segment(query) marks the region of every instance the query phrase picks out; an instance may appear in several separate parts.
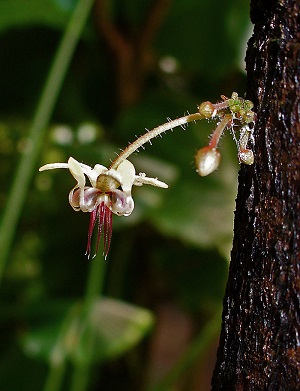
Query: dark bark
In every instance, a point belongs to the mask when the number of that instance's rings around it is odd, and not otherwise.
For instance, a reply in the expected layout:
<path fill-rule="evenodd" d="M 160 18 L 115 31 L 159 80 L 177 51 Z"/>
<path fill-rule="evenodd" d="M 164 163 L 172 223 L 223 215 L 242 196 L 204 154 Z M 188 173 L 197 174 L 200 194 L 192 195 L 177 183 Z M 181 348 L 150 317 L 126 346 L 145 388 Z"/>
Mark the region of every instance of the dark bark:
<path fill-rule="evenodd" d="M 253 36 L 249 42 L 247 54 L 248 90 L 248 98 L 254 102 L 257 115 L 257 122 L 255 128 L 255 162 L 253 166 L 243 167 L 240 172 L 238 194 L 236 205 L 234 237 L 229 277 L 224 300 L 223 321 L 217 361 L 212 382 L 212 390 L 272 390 L 277 391 L 300 390 L 300 222 L 300 91 L 299 87 L 300 71 L 300 39 L 299 0 L 276 0 L 272 1 L 252 0 L 251 5 L 251 19 L 255 26 Z"/>

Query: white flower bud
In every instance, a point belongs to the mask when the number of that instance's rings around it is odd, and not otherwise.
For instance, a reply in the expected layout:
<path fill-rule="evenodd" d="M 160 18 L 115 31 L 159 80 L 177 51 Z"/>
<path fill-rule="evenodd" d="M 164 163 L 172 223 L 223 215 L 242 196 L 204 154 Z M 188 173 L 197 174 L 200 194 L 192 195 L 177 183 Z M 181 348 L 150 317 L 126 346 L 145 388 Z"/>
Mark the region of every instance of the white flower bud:
<path fill-rule="evenodd" d="M 206 176 L 213 172 L 218 168 L 220 160 L 220 154 L 218 150 L 209 146 L 199 149 L 195 156 L 195 161 L 196 169 L 197 173 L 201 176 Z"/>

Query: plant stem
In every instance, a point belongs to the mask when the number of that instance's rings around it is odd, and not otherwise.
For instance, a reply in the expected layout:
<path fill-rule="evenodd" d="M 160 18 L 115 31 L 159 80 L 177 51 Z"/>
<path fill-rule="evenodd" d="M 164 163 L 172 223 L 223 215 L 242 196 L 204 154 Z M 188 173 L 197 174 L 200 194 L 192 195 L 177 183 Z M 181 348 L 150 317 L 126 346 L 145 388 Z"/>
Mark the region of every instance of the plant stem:
<path fill-rule="evenodd" d="M 0 229 L 0 285 L 1 283 L 7 258 L 9 254 L 20 215 L 24 205 L 32 177 L 34 168 L 41 149 L 47 126 L 51 116 L 67 71 L 82 31 L 92 7 L 94 0 L 79 0 L 72 15 L 58 49 L 51 67 L 29 131 L 28 140 L 29 150 L 22 155 L 16 174 L 13 181 L 11 189 L 4 212 Z"/>
<path fill-rule="evenodd" d="M 44 387 L 43 391 L 56 391 L 60 390 L 66 366 L 67 351 L 66 350 L 66 337 L 74 320 L 74 316 L 76 316 L 78 312 L 78 307 L 71 306 L 63 320 L 58 337 L 52 349 L 49 362 L 49 370 L 47 378 Z"/>
<path fill-rule="evenodd" d="M 220 330 L 221 324 L 221 314 L 218 310 L 214 316 L 204 327 L 188 349 L 175 365 L 173 366 L 169 372 L 159 383 L 149 387 L 147 391 L 168 391 L 172 389 L 172 385 L 188 370 L 194 365 L 197 360 L 202 356 L 209 345 L 218 334 Z"/>
<path fill-rule="evenodd" d="M 152 142 L 150 140 L 165 132 L 174 128 L 178 126 L 183 126 L 188 123 L 194 121 L 199 120 L 205 118 L 199 113 L 196 113 L 181 117 L 163 124 L 149 131 L 141 136 L 122 151 L 114 161 L 110 164 L 110 169 L 116 169 L 122 161 L 126 159 L 139 148 L 143 146 L 146 142 Z"/>
<path fill-rule="evenodd" d="M 106 262 L 101 256 L 97 256 L 88 262 L 90 262 L 90 267 L 85 296 L 83 306 L 83 311 L 84 315 L 88 315 L 90 309 L 94 302 L 96 298 L 99 298 L 99 293 L 100 295 L 103 291 L 104 282 L 105 280 Z"/>
<path fill-rule="evenodd" d="M 231 115 L 228 114 L 224 116 L 224 117 L 217 126 L 213 133 L 212 134 L 209 144 L 209 146 L 213 148 L 217 148 L 218 143 L 223 132 L 228 124 L 231 120 L 232 119 Z"/>
<path fill-rule="evenodd" d="M 87 389 L 88 387 L 89 380 L 90 376 L 90 369 L 91 365 L 87 363 L 75 365 L 72 378 L 72 382 L 70 390 L 73 391 L 83 391 Z"/>
<path fill-rule="evenodd" d="M 105 279 L 106 262 L 99 256 L 90 260 L 90 269 L 87 284 L 86 292 L 83 304 L 82 315 L 82 319 L 81 319 L 83 327 L 90 322 L 89 317 L 95 303 L 99 296 L 103 291 L 103 287 Z M 76 362 L 73 367 L 73 372 L 71 386 L 71 391 L 85 391 L 88 386 L 90 376 L 90 372 L 92 364 L 92 359 L 94 346 L 93 341 L 94 341 L 93 326 L 89 327 L 89 337 L 86 343 L 86 349 L 87 355 L 85 358 L 85 362 L 79 361 Z"/>
<path fill-rule="evenodd" d="M 66 366 L 66 362 L 63 358 L 62 362 L 56 364 L 52 364 L 50 367 L 45 385 L 43 390 L 46 391 L 56 391 L 60 390 L 65 370 Z"/>

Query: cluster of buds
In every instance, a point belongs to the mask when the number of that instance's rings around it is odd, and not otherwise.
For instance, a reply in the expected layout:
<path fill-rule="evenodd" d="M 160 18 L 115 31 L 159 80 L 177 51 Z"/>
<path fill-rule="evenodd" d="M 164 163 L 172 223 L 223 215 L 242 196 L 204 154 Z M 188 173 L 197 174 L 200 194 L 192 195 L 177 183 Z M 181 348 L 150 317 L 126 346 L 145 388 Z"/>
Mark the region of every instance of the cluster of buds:
<path fill-rule="evenodd" d="M 253 106 L 252 102 L 239 97 L 234 91 L 230 99 L 222 95 L 221 97 L 224 101 L 214 104 L 208 101 L 201 103 L 198 108 L 200 115 L 207 119 L 217 118 L 219 121 L 217 127 L 213 132 L 210 139 L 209 145 L 198 150 L 195 156 L 195 160 L 196 170 L 200 176 L 206 176 L 213 172 L 218 168 L 220 160 L 220 153 L 217 148 L 221 136 L 226 129 L 230 129 L 235 136 L 235 128 L 241 133 L 237 142 L 239 162 L 249 165 L 254 163 L 254 155 L 252 150 L 246 147 L 252 132 L 251 128 L 255 120 L 255 114 L 252 110 Z"/>
<path fill-rule="evenodd" d="M 223 101 L 215 104 L 207 101 L 201 104 L 197 113 L 191 114 L 168 122 L 149 131 L 137 139 L 121 152 L 108 168 L 97 163 L 93 168 L 77 161 L 71 157 L 67 163 L 57 163 L 47 164 L 41 167 L 40 171 L 62 168 L 68 169 L 77 182 L 76 186 L 69 192 L 69 202 L 74 211 L 90 212 L 90 223 L 88 231 L 88 240 L 86 253 L 90 258 L 92 234 L 96 225 L 98 229 L 96 247 L 96 254 L 99 242 L 103 237 L 104 247 L 103 255 L 107 256 L 111 242 L 112 228 L 112 213 L 121 216 L 129 216 L 135 207 L 131 192 L 133 185 L 140 186 L 145 184 L 167 189 L 168 185 L 155 178 L 148 178 L 145 173 L 136 174 L 134 165 L 129 161 L 128 157 L 153 138 L 178 126 L 183 126 L 188 123 L 203 119 L 215 119 L 219 121 L 216 128 L 212 134 L 209 145 L 198 150 L 195 157 L 196 170 L 200 176 L 207 176 L 218 168 L 220 160 L 220 153 L 217 148 L 221 136 L 226 129 L 237 130 L 241 133 L 237 143 L 239 162 L 250 165 L 254 162 L 253 151 L 246 146 L 252 133 L 251 128 L 255 120 L 255 114 L 252 110 L 253 106 L 252 102 L 239 97 L 237 93 L 233 93 L 230 99 L 221 95 Z M 85 183 L 88 178 L 89 184 Z"/>

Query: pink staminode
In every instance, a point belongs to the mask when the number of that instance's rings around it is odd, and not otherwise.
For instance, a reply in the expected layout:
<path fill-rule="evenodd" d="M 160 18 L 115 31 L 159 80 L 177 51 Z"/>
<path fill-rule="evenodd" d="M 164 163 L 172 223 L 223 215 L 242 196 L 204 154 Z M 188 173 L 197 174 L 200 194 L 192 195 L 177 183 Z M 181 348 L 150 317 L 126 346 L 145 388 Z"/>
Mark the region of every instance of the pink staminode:
<path fill-rule="evenodd" d="M 96 251 L 93 257 L 95 257 L 98 251 L 99 244 L 103 234 L 103 241 L 104 245 L 103 254 L 106 260 L 109 250 L 111 241 L 112 231 L 112 212 L 106 205 L 103 200 L 90 214 L 90 220 L 88 232 L 88 239 L 86 251 L 86 255 L 90 258 L 91 252 L 91 245 L 92 237 L 96 222 L 98 227 L 96 246 Z"/>

